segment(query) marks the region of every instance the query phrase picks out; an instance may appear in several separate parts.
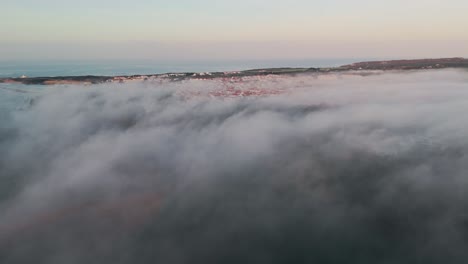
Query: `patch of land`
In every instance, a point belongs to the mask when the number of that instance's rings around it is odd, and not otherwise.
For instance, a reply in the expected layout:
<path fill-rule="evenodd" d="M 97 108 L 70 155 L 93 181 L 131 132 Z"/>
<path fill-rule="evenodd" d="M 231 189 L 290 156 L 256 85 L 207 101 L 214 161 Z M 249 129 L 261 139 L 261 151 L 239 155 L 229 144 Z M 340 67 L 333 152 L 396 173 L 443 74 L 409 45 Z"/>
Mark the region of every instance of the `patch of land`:
<path fill-rule="evenodd" d="M 361 62 L 343 66 L 339 67 L 339 68 L 347 70 L 410 70 L 431 69 L 454 68 L 468 68 L 468 59 L 460 58 L 443 58 L 439 59 L 430 59 L 408 60 L 377 61 L 365 62 Z"/>
<path fill-rule="evenodd" d="M 14 83 L 44 85 L 69 84 L 95 84 L 109 82 L 117 82 L 144 81 L 152 79 L 164 79 L 172 81 L 177 81 L 191 79 L 204 79 L 231 78 L 255 76 L 276 75 L 290 75 L 314 73 L 322 73 L 354 71 L 360 74 L 366 74 L 370 71 L 385 71 L 408 70 L 423 70 L 453 68 L 468 68 L 468 59 L 462 58 L 440 58 L 438 59 L 397 60 L 385 61 L 376 61 L 360 62 L 337 67 L 325 68 L 274 68 L 256 69 L 241 71 L 193 73 L 195 72 L 140 75 L 118 76 L 73 76 L 51 77 L 42 77 L 0 78 L 0 83 Z"/>

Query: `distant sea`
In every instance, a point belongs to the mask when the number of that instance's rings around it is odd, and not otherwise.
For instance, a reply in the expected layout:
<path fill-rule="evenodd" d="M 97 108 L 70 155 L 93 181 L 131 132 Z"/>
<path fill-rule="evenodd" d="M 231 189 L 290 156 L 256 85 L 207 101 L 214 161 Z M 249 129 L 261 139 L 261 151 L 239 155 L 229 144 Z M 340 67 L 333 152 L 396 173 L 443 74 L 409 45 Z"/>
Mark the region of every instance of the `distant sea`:
<path fill-rule="evenodd" d="M 30 77 L 74 76 L 89 75 L 102 75 L 109 76 L 143 74 L 153 74 L 173 72 L 198 72 L 229 71 L 253 69 L 264 68 L 289 67 L 330 67 L 337 66 L 370 59 L 305 59 L 303 60 L 253 60 L 249 61 L 243 60 L 209 61 L 202 62 L 202 61 L 171 62 L 150 60 L 119 60 L 79 61 L 0 61 L 0 77 L 18 77 L 24 75 Z"/>

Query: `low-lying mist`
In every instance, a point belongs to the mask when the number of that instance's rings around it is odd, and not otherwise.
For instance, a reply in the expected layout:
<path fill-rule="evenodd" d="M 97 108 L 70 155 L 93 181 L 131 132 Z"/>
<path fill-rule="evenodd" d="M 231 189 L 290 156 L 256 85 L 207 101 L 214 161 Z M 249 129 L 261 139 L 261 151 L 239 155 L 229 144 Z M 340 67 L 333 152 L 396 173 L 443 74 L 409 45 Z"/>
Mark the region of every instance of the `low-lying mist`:
<path fill-rule="evenodd" d="M 28 101 L 3 113 L 0 131 L 0 263 L 77 263 L 332 263 L 466 263 L 468 256 L 468 120 L 468 72 L 451 70 L 377 74 L 365 76 L 347 74 L 337 75 L 274 77 L 252 77 L 241 80 L 193 80 L 178 82 L 153 81 L 85 86 L 63 86 L 43 88 L 29 97 L 21 94 Z M 21 90 L 5 85 L 1 92 L 13 94 Z M 232 90 L 253 91 L 243 97 Z"/>

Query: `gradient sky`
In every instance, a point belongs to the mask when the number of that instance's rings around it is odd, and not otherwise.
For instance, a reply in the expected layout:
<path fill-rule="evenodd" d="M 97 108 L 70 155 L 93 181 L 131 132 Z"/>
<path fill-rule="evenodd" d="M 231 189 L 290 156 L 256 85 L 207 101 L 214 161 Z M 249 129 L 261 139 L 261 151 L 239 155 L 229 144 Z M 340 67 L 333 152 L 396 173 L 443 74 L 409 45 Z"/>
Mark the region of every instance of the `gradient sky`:
<path fill-rule="evenodd" d="M 292 0 L 285 1 L 249 0 L 224 1 L 198 0 L 177 0 L 171 1 L 147 0 L 0 0 L 0 60 L 23 59 L 29 58 L 38 59 L 144 58 L 157 59 L 286 59 L 309 58 L 358 58 L 429 57 L 468 56 L 468 1 L 464 0 Z"/>

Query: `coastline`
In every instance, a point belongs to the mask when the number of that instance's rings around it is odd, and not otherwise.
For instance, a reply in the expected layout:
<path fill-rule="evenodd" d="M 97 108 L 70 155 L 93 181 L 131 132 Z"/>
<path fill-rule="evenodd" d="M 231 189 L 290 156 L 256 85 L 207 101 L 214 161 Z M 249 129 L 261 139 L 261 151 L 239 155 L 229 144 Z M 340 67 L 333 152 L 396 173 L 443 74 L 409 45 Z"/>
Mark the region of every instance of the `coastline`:
<path fill-rule="evenodd" d="M 343 72 L 347 72 L 364 75 L 371 74 L 376 71 L 396 71 L 419 70 L 428 70 L 452 68 L 468 68 L 468 59 L 462 58 L 440 58 L 438 59 L 397 60 L 383 61 L 372 61 L 360 62 L 336 67 L 320 68 L 313 67 L 307 68 L 273 68 L 255 69 L 240 71 L 214 72 L 203 72 L 199 73 L 195 72 L 169 73 L 140 75 L 104 76 L 95 76 L 91 75 L 79 76 L 39 77 L 0 78 L 0 83 L 12 83 L 30 85 L 62 85 L 85 84 L 96 84 L 110 82 L 117 82 L 122 83 L 130 81 L 145 81 L 157 79 L 162 80 L 177 81 L 193 79 L 241 78 L 243 77 L 273 75 L 321 74 Z"/>

